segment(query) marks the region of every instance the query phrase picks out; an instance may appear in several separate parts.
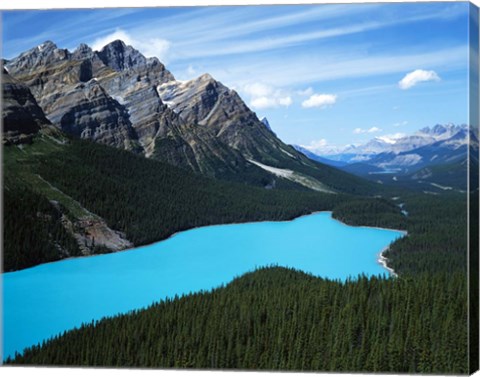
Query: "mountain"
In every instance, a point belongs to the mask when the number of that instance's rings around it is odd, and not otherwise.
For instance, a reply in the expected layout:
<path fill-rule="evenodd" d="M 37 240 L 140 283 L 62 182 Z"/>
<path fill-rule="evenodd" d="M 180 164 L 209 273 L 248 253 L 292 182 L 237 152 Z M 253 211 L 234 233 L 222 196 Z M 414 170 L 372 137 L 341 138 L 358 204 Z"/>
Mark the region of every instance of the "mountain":
<path fill-rule="evenodd" d="M 267 118 L 265 117 L 264 116 L 261 120 L 261 121 L 269 131 L 273 132 L 273 131 Z"/>
<path fill-rule="evenodd" d="M 206 74 L 186 83 L 176 81 L 156 59 L 147 59 L 121 42 L 113 42 L 98 53 L 81 44 L 72 54 L 48 42 L 9 61 L 2 74 L 4 142 L 3 155 L 5 222 L 4 267 L 9 271 L 63 258 L 117 251 L 160 240 L 178 231 L 209 224 L 274 219 L 286 219 L 314 211 L 330 209 L 347 198 L 341 192 L 374 194 L 377 187 L 368 182 L 327 166 L 315 163 L 282 142 L 247 107 L 236 93 Z M 241 177 L 228 176 L 226 162 Z M 236 182 L 212 179 L 218 175 Z"/>
<path fill-rule="evenodd" d="M 457 126 L 449 125 L 423 129 L 414 136 L 402 138 L 396 150 L 403 150 L 399 152 L 391 151 L 377 154 L 361 164 L 350 164 L 341 168 L 345 171 L 386 183 L 394 181 L 396 185 L 403 184 L 410 187 L 414 185 L 425 190 L 433 187 L 434 191 L 456 189 L 466 190 L 467 186 L 468 146 L 469 140 L 474 140 L 474 135 L 469 135 L 467 126 Z M 420 143 L 407 143 L 412 139 L 416 141 L 420 139 Z M 426 139 L 432 142 L 426 143 Z M 421 146 L 409 149 L 417 145 Z"/>
<path fill-rule="evenodd" d="M 117 39 L 95 52 L 87 45 L 81 44 L 72 52 L 58 47 L 50 40 L 6 62 L 6 69 L 13 78 L 29 88 L 36 101 L 52 124 L 65 133 L 139 154 L 211 177 L 247 183 L 269 188 L 301 188 L 327 192 L 372 190 L 368 184 L 327 166 L 310 160 L 290 146 L 284 143 L 250 110 L 237 93 L 207 74 L 186 82 L 178 81 L 157 58 L 147 58 L 131 46 Z"/>
<path fill-rule="evenodd" d="M 478 137 L 474 134 L 469 135 L 468 126 L 450 124 L 442 125 L 438 124 L 432 127 L 426 127 L 412 134 L 398 138 L 377 137 L 361 145 L 350 145 L 339 151 L 322 156 L 318 156 L 304 148 L 298 146 L 294 147 L 311 159 L 331 166 L 335 166 L 344 171 L 379 183 L 399 185 L 417 189 L 439 191 L 453 189 L 465 190 L 467 186 L 466 182 L 467 170 L 468 144 L 470 139 L 474 150 L 478 150 Z"/>
<path fill-rule="evenodd" d="M 215 180 L 127 151 L 105 146 L 110 140 L 86 138 L 87 141 L 67 137 L 63 132 L 53 127 L 26 86 L 17 82 L 4 70 L 2 80 L 4 104 L 2 115 L 5 127 L 3 132 L 4 222 L 3 267 L 6 272 L 60 259 L 117 251 L 160 240 L 178 231 L 209 224 L 261 220 L 287 219 L 317 210 L 332 209 L 335 204 L 344 199 L 339 195 L 320 194 L 305 190 L 270 190 Z M 79 86 L 93 86 L 87 90 L 79 88 L 80 93 L 91 94 L 91 101 L 94 105 L 103 92 L 94 81 L 90 81 Z M 97 113 L 116 117 L 118 107 Z M 85 117 L 90 117 L 91 106 L 87 100 Z M 109 100 L 102 97 L 100 103 L 109 104 Z M 84 102 L 80 99 L 77 106 L 82 107 Z M 117 128 L 117 137 L 124 137 Z"/>
<path fill-rule="evenodd" d="M 323 156 L 329 159 L 341 161 L 349 163 L 359 163 L 357 162 L 369 163 L 379 155 L 383 155 L 390 154 L 394 156 L 426 146 L 433 145 L 438 142 L 445 141 L 453 138 L 457 138 L 457 142 L 466 143 L 465 138 L 461 139 L 461 135 L 465 135 L 466 125 L 456 125 L 452 124 L 442 125 L 439 124 L 432 127 L 426 127 L 413 134 L 397 138 L 376 137 L 361 145 L 350 145 L 337 152 Z M 405 162 L 407 166 L 412 161 L 408 159 Z"/>
<path fill-rule="evenodd" d="M 19 144 L 31 142 L 33 136 L 43 127 L 47 127 L 51 125 L 50 121 L 46 118 L 42 110 L 38 105 L 27 86 L 26 86 L 14 79 L 3 68 L 1 77 L 2 83 L 2 111 L 3 127 L 2 140 L 4 144 Z"/>
<path fill-rule="evenodd" d="M 321 163 L 335 167 L 342 167 L 346 165 L 347 165 L 347 163 L 340 161 L 333 160 L 322 157 L 316 154 L 301 146 L 297 145 L 292 145 L 295 149 L 303 154 L 310 159 Z"/>

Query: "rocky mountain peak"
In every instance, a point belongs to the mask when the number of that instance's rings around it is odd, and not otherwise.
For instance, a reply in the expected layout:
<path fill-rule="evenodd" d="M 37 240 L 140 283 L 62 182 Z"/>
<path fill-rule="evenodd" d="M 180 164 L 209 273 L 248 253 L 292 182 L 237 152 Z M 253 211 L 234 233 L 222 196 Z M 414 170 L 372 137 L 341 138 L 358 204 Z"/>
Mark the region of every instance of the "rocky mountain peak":
<path fill-rule="evenodd" d="M 261 120 L 261 121 L 265 126 L 268 130 L 272 131 L 271 127 L 267 118 L 265 117 L 264 116 Z"/>
<path fill-rule="evenodd" d="M 49 40 L 48 40 L 43 43 L 37 46 L 36 48 L 41 52 L 47 51 L 51 51 L 57 49 L 57 45 L 51 41 Z"/>
<path fill-rule="evenodd" d="M 444 125 L 438 124 L 432 127 L 427 127 L 423 128 L 417 132 L 417 135 L 423 136 L 427 136 L 431 137 L 437 141 L 444 140 L 452 137 L 458 133 L 463 131 L 466 127 L 463 125 L 457 125 L 450 123 Z"/>
<path fill-rule="evenodd" d="M 203 74 L 197 78 L 197 81 L 204 82 L 216 82 L 214 78 L 209 74 L 207 73 L 205 73 Z"/>
<path fill-rule="evenodd" d="M 8 71 L 13 74 L 20 71 L 23 72 L 36 69 L 39 67 L 50 65 L 60 61 L 67 60 L 70 58 L 70 52 L 66 49 L 59 49 L 52 41 L 47 41 L 21 54 L 17 57 L 7 62 Z"/>
<path fill-rule="evenodd" d="M 93 51 L 87 44 L 81 43 L 75 50 L 72 55 L 73 60 L 80 60 L 87 59 L 93 57 Z"/>
<path fill-rule="evenodd" d="M 103 47 L 101 51 L 98 52 L 98 55 L 104 64 L 117 71 L 127 70 L 133 68 L 137 68 L 146 66 L 148 60 L 139 51 L 130 46 L 127 46 L 122 40 L 116 40 Z"/>
<path fill-rule="evenodd" d="M 242 172 L 248 175 L 254 170 L 261 169 L 249 163 L 248 158 L 272 167 L 288 162 L 302 160 L 308 165 L 309 161 L 290 147 L 281 142 L 257 117 L 242 100 L 240 96 L 207 73 L 189 81 L 176 81 L 173 76 L 157 58 L 147 58 L 138 51 L 120 40 L 115 40 L 98 51 L 94 51 L 84 43 L 71 53 L 48 43 L 27 52 L 9 62 L 6 68 L 15 67 L 12 76 L 28 86 L 48 118 L 57 128 L 78 137 L 141 153 L 150 157 L 217 177 Z"/>

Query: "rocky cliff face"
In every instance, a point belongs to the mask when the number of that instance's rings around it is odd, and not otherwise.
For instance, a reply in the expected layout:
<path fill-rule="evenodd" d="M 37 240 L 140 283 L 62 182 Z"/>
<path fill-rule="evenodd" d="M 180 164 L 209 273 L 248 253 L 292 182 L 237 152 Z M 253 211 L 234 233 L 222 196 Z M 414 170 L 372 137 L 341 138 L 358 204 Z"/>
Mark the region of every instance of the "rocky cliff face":
<path fill-rule="evenodd" d="M 11 143 L 16 144 L 30 142 L 32 137 L 43 127 L 50 125 L 50 123 L 37 103 L 27 86 L 15 80 L 3 69 L 2 76 L 2 83 L 3 103 L 2 108 L 3 130 L 2 141 L 7 144 Z"/>
<path fill-rule="evenodd" d="M 125 107 L 110 97 L 98 83 L 93 79 L 85 83 L 80 83 L 74 86 L 70 86 L 64 91 L 63 95 L 49 106 L 49 117 L 53 123 L 59 125 L 62 130 L 67 133 L 78 137 L 91 140 L 116 147 L 131 150 L 136 150 L 136 138 L 135 131 L 130 123 L 128 112 Z"/>
<path fill-rule="evenodd" d="M 210 75 L 206 74 L 194 80 L 186 82 L 173 81 L 162 84 L 157 87 L 158 92 L 163 101 L 175 112 L 188 123 L 197 124 L 199 129 L 209 133 L 211 137 L 238 151 L 247 159 L 257 159 L 270 163 L 280 163 L 285 159 L 301 160 L 303 158 L 294 149 L 280 141 L 271 130 L 266 127 L 246 105 L 237 93 L 214 79 Z"/>
<path fill-rule="evenodd" d="M 83 43 L 73 52 L 59 48 L 51 42 L 46 42 L 7 62 L 7 67 L 12 76 L 27 85 L 50 121 L 58 128 L 76 136 L 144 154 L 150 157 L 214 177 L 233 177 L 248 173 L 266 177 L 262 181 L 269 182 L 273 177 L 271 173 L 261 169 L 251 160 L 279 167 L 292 163 L 316 168 L 311 161 L 279 140 L 244 103 L 238 94 L 206 74 L 187 82 L 176 81 L 174 77 L 157 58 L 145 58 L 140 52 L 120 41 L 113 41 L 100 51 L 94 51 Z"/>
<path fill-rule="evenodd" d="M 70 52 L 66 49 L 59 49 L 52 41 L 46 41 L 46 42 L 23 53 L 14 59 L 10 60 L 7 64 L 9 73 L 15 76 L 16 74 L 30 72 L 63 62 L 68 61 L 70 57 Z"/>
<path fill-rule="evenodd" d="M 121 41 L 114 41 L 106 46 L 100 51 L 93 51 L 89 46 L 82 44 L 72 53 L 58 48 L 51 42 L 47 42 L 22 54 L 18 57 L 8 62 L 8 69 L 20 80 L 29 86 L 51 122 L 60 129 L 73 135 L 121 148 L 141 152 L 146 156 L 156 158 L 172 164 L 213 176 L 221 175 L 226 172 L 234 173 L 249 163 L 238 153 L 231 150 L 212 134 L 198 128 L 196 124 L 189 119 L 184 119 L 163 103 L 157 91 L 158 85 L 175 80 L 173 76 L 157 58 L 146 58 L 131 46 L 127 46 Z"/>

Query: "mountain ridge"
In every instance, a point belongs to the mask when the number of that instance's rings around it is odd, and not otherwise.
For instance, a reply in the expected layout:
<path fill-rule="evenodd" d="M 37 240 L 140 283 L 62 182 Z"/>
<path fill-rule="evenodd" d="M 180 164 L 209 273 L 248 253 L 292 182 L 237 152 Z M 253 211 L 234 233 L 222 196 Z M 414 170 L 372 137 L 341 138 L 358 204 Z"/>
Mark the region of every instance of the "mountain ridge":
<path fill-rule="evenodd" d="M 6 62 L 6 67 L 10 75 L 28 87 L 47 117 L 55 127 L 69 134 L 120 148 L 215 178 L 239 181 L 269 188 L 281 186 L 312 188 L 307 182 L 318 181 L 317 187 L 324 186 L 330 191 L 349 191 L 351 186 L 363 184 L 339 171 L 332 171 L 330 167 L 311 161 L 292 147 L 284 143 L 251 111 L 238 94 L 207 74 L 186 82 L 179 82 L 157 58 L 147 58 L 134 48 L 117 39 L 97 51 L 85 44 L 80 44 L 73 52 L 59 48 L 51 40 L 33 48 Z M 307 179 L 295 180 L 290 176 L 279 177 L 267 169 L 262 169 L 260 165 L 291 170 Z"/>

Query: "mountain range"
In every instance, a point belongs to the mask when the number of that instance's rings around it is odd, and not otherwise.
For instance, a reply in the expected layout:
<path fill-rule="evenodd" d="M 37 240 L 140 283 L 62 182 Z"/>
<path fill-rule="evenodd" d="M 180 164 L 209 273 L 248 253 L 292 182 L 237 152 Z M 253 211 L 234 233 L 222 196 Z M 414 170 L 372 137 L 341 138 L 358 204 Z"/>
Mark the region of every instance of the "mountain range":
<path fill-rule="evenodd" d="M 4 146 L 3 162 L 5 222 L 4 269 L 10 271 L 68 257 L 117 251 L 161 240 L 176 232 L 198 226 L 221 223 L 267 220 L 283 220 L 320 210 L 330 210 L 353 195 L 374 196 L 382 190 L 381 186 L 311 159 L 280 140 L 271 129 L 267 119 L 260 120 L 236 93 L 206 73 L 191 81 L 178 81 L 158 59 L 146 57 L 121 41 L 113 41 L 97 52 L 82 43 L 73 53 L 48 41 L 9 60 L 2 60 L 3 124 L 2 142 Z"/>
<path fill-rule="evenodd" d="M 374 138 L 363 145 L 351 145 L 346 147 L 339 153 L 317 156 L 311 152 L 301 147 L 294 147 L 311 158 L 360 176 L 384 183 L 394 181 L 398 184 L 399 180 L 405 183 L 427 183 L 427 186 L 443 189 L 452 189 L 452 187 L 466 189 L 467 183 L 468 149 L 470 145 L 478 151 L 478 135 L 469 132 L 467 125 L 457 125 L 451 124 L 437 125 L 430 127 L 425 127 L 413 134 L 394 139 L 380 138 Z"/>
<path fill-rule="evenodd" d="M 13 82 L 29 92 L 44 115 L 43 123 L 47 122 L 66 134 L 126 150 L 210 177 L 246 183 L 264 187 L 292 187 L 329 192 L 352 190 L 352 178 L 325 165 L 316 163 L 283 142 L 273 133 L 266 120 L 260 121 L 237 94 L 206 73 L 191 81 L 178 81 L 157 58 L 147 58 L 131 46 L 117 39 L 96 52 L 85 44 L 80 44 L 73 52 L 57 47 L 51 40 L 35 47 L 10 60 L 5 60 L 5 82 Z M 5 142 L 12 141 L 10 134 L 4 134 Z"/>

